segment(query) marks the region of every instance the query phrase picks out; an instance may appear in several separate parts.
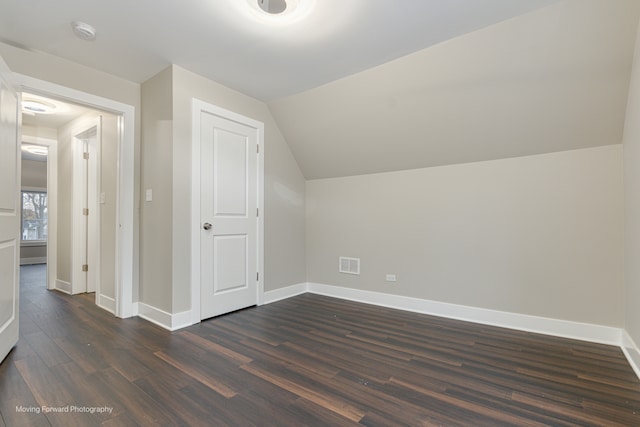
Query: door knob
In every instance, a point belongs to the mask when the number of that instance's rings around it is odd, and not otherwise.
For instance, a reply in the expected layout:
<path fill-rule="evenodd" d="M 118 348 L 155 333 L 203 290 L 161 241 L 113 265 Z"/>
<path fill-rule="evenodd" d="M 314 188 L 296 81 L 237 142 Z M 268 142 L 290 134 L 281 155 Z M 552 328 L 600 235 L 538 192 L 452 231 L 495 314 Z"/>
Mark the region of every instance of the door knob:
<path fill-rule="evenodd" d="M 203 225 L 203 229 L 208 231 L 212 229 L 212 224 L 207 222 L 206 221 Z"/>

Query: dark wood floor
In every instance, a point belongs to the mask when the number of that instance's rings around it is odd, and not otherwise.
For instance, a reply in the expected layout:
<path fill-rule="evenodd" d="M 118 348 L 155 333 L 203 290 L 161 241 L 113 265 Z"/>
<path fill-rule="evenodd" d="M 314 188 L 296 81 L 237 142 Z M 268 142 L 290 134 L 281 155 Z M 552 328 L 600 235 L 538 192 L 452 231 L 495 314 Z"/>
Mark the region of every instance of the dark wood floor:
<path fill-rule="evenodd" d="M 501 329 L 392 310 L 308 294 L 258 308 L 249 309 L 214 319 L 172 334 L 138 318 L 120 320 L 95 307 L 90 296 L 71 297 L 44 289 L 42 265 L 22 269 L 21 339 L 17 347 L 0 366 L 0 426 L 131 426 L 135 425 L 234 426 L 429 426 L 566 425 L 640 426 L 640 384 L 619 348 Z M 111 413 L 70 412 L 102 407 L 113 408 Z M 59 408 L 69 413 L 51 412 Z M 53 409 L 44 414 L 41 407 Z"/>

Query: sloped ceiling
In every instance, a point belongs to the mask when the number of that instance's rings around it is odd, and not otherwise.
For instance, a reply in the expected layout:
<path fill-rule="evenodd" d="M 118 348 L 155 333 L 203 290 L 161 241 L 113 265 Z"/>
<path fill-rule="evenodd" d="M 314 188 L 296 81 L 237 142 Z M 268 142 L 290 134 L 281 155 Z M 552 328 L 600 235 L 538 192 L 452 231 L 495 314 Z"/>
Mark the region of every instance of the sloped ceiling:
<path fill-rule="evenodd" d="M 308 91 L 270 102 L 269 106 L 307 179 L 327 178 L 495 159 L 621 143 L 634 44 L 640 10 L 640 1 L 565 0 L 559 3 L 453 39 L 376 67 Z"/>

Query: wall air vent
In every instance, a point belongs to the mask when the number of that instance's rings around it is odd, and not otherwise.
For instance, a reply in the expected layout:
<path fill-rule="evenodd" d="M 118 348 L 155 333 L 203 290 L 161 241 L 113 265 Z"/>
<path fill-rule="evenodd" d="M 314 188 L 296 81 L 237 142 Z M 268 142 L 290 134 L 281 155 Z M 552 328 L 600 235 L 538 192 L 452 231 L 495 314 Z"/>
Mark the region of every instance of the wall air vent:
<path fill-rule="evenodd" d="M 339 257 L 339 272 L 342 273 L 358 275 L 360 274 L 360 258 Z"/>

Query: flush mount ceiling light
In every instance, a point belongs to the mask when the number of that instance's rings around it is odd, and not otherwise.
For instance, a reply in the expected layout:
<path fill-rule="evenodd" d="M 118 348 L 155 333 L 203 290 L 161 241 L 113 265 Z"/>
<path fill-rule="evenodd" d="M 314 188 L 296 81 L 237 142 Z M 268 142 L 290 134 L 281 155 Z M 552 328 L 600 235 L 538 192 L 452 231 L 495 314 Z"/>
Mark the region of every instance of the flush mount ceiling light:
<path fill-rule="evenodd" d="M 47 156 L 48 154 L 48 148 L 43 146 L 33 145 L 27 145 L 23 144 L 21 148 L 22 150 L 23 151 L 32 154 L 40 156 Z"/>
<path fill-rule="evenodd" d="M 75 21 L 71 23 L 74 34 L 79 38 L 86 41 L 91 41 L 95 40 L 96 36 L 96 31 L 94 27 L 86 23 L 79 21 Z"/>
<path fill-rule="evenodd" d="M 52 103 L 41 100 L 31 99 L 27 98 L 22 100 L 22 112 L 28 114 L 32 115 L 39 114 L 55 114 L 56 110 L 56 106 Z"/>
<path fill-rule="evenodd" d="M 285 11 L 287 7 L 287 0 L 257 0 L 258 6 L 265 12 L 269 14 L 279 14 Z"/>
<path fill-rule="evenodd" d="M 311 10 L 315 0 L 245 0 L 248 4 L 253 16 L 263 22 L 271 22 L 281 24 L 286 24 L 298 21 L 308 15 Z"/>

